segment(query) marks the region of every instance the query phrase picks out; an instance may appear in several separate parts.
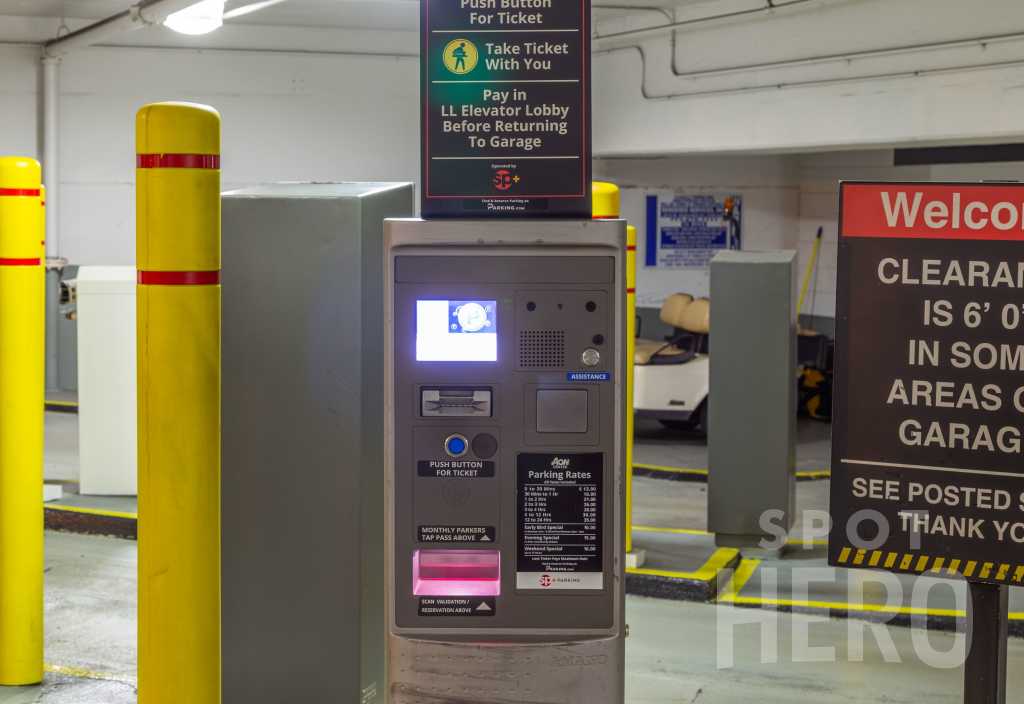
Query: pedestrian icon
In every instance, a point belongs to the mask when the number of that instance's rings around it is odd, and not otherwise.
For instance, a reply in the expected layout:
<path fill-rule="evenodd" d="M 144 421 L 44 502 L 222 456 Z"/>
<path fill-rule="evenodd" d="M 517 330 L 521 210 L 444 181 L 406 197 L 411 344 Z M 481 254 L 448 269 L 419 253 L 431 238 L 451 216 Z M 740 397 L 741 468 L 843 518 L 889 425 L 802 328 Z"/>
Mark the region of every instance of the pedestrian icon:
<path fill-rule="evenodd" d="M 479 52 L 475 44 L 467 39 L 461 38 L 450 41 L 445 47 L 442 56 L 445 67 L 450 72 L 457 75 L 464 75 L 473 71 L 478 64 Z"/>

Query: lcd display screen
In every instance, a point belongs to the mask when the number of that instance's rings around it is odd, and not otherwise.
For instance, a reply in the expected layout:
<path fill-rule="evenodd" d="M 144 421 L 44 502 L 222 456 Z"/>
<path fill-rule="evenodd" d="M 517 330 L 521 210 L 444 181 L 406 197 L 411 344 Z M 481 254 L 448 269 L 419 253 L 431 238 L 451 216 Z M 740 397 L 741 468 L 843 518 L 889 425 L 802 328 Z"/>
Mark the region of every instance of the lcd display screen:
<path fill-rule="evenodd" d="M 416 315 L 416 361 L 437 362 L 497 362 L 498 336 L 497 302 L 493 300 L 418 300 Z"/>

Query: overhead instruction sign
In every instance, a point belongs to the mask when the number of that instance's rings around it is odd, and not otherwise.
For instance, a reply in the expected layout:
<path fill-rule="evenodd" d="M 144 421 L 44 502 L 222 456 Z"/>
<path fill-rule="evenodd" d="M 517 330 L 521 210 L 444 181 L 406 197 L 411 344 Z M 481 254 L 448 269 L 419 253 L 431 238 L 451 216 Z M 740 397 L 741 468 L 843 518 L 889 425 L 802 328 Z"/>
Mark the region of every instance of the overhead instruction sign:
<path fill-rule="evenodd" d="M 706 269 L 718 251 L 741 248 L 741 220 L 742 202 L 740 196 L 686 195 L 665 192 L 646 196 L 647 226 L 644 264 L 648 267 Z"/>
<path fill-rule="evenodd" d="M 425 217 L 504 217 L 591 217 L 590 0 L 421 0 L 422 147 L 422 212 Z"/>
<path fill-rule="evenodd" d="M 832 532 L 829 543 L 829 564 L 951 576 L 1004 584 L 1024 584 L 1024 216 L 1024 186 L 1015 184 L 843 183 L 841 189 L 835 397 L 831 491 Z"/>

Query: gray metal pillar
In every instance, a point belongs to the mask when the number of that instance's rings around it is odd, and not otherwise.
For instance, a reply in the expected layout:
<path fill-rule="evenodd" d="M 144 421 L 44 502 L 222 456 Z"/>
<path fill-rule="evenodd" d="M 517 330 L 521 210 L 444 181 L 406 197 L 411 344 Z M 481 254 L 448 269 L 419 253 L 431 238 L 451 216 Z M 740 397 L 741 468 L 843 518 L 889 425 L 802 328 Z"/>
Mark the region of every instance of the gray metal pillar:
<path fill-rule="evenodd" d="M 728 251 L 717 254 L 711 265 L 711 314 L 710 353 L 708 526 L 719 545 L 736 547 L 755 546 L 770 534 L 763 526 L 763 518 L 788 530 L 794 522 L 797 364 L 797 276 L 795 251 L 761 252 Z"/>
<path fill-rule="evenodd" d="M 45 333 L 45 375 L 46 391 L 60 391 L 59 366 L 59 330 L 61 270 L 56 268 L 46 270 Z"/>
<path fill-rule="evenodd" d="M 222 592 L 224 704 L 276 704 L 287 701 L 383 704 L 385 694 L 383 352 L 383 218 L 410 215 L 415 207 L 412 184 L 281 184 L 223 194 Z"/>

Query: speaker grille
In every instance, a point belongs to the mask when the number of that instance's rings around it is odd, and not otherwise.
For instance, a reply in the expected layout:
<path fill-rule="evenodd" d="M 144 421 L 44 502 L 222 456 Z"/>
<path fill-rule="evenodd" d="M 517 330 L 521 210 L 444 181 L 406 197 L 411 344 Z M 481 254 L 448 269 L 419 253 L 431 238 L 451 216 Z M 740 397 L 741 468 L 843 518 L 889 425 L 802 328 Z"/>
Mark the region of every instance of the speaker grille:
<path fill-rule="evenodd" d="M 563 368 L 565 364 L 565 331 L 529 330 L 520 331 L 519 346 L 519 368 L 531 369 Z"/>

